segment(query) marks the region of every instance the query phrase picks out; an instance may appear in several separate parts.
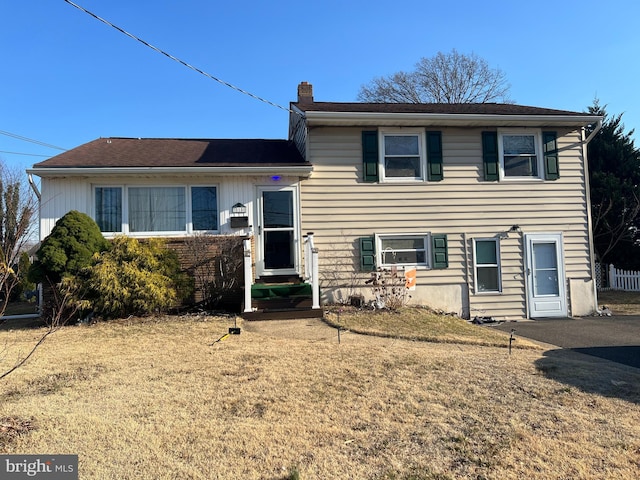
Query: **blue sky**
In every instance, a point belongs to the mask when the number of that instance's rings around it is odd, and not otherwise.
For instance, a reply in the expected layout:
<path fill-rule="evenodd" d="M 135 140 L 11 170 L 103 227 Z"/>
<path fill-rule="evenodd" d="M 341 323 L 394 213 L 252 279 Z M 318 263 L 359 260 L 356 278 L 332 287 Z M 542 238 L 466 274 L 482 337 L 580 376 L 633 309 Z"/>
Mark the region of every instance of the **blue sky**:
<path fill-rule="evenodd" d="M 244 0 L 74 0 L 78 4 L 168 52 L 217 77 L 284 107 L 295 100 L 298 82 L 312 82 L 316 101 L 355 101 L 360 86 L 374 77 L 411 69 L 419 59 L 455 49 L 462 53 L 475 53 L 505 72 L 511 86 L 511 96 L 518 104 L 584 111 L 597 96 L 611 114 L 622 113 L 626 129 L 640 128 L 640 96 L 637 91 L 640 75 L 640 3 L 635 0 L 601 2 L 591 1 L 414 1 L 384 2 L 376 0 L 272 1 Z M 0 4 L 0 130 L 69 149 L 99 137 L 287 138 L 287 112 L 255 100 L 204 77 L 134 41 L 61 0 L 6 0 Z M 0 135 L 0 160 L 17 168 L 23 169 L 61 151 Z"/>

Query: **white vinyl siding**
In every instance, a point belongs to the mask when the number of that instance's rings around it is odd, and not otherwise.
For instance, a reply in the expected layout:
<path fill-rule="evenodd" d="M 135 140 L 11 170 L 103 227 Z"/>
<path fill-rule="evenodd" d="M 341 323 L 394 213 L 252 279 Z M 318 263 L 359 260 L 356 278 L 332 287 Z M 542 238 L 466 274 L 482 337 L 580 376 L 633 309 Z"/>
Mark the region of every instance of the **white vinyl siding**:
<path fill-rule="evenodd" d="M 87 176 L 83 178 L 68 177 L 68 178 L 45 177 L 41 179 L 40 226 L 40 241 L 50 233 L 58 219 L 71 210 L 76 210 L 95 218 L 95 187 L 116 187 L 134 183 L 138 186 L 175 186 L 177 180 L 183 184 L 198 187 L 217 186 L 218 228 L 216 233 L 226 234 L 249 235 L 252 231 L 251 225 L 255 225 L 256 206 L 255 201 L 256 185 L 269 185 L 275 182 L 270 176 L 216 176 L 210 175 L 197 177 L 192 175 L 177 176 L 150 175 L 146 178 L 132 178 L 121 176 Z M 243 228 L 230 228 L 231 208 L 238 202 L 246 207 L 249 227 Z M 282 177 L 276 183 L 284 185 L 298 185 L 300 180 L 296 177 Z M 139 236 L 182 236 L 188 234 L 184 231 L 176 233 L 159 233 L 139 234 Z"/>
<path fill-rule="evenodd" d="M 487 312 L 497 318 L 523 318 L 526 313 L 524 257 L 521 232 L 508 233 L 499 243 L 502 277 L 501 293 L 475 295 L 472 238 L 490 237 L 506 232 L 516 223 L 523 232 L 563 232 L 567 279 L 590 279 L 590 262 L 587 223 L 587 203 L 580 131 L 557 130 L 562 176 L 554 182 L 484 182 L 481 128 L 442 128 L 444 180 L 439 182 L 363 183 L 361 139 L 362 128 L 313 128 L 308 139 L 309 160 L 314 164 L 312 176 L 301 184 L 302 231 L 314 231 L 316 245 L 319 249 L 324 292 L 356 286 L 362 288 L 369 274 L 355 272 L 354 258 L 358 258 L 358 239 L 375 234 L 421 234 L 427 229 L 433 234 L 447 234 L 449 267 L 441 270 L 419 270 L 414 298 L 418 298 L 422 288 L 427 305 L 434 289 L 442 285 L 463 288 L 469 284 L 471 313 Z M 461 305 L 450 304 L 451 311 L 460 313 Z"/>

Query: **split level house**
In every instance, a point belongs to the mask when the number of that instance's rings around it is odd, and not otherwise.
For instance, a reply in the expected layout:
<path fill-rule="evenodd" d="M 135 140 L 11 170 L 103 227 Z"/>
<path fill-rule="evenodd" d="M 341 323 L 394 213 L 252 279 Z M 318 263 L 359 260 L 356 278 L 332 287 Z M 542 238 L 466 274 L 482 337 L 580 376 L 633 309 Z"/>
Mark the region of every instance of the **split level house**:
<path fill-rule="evenodd" d="M 199 233 L 214 241 L 231 236 L 244 243 L 244 313 L 257 309 L 256 297 L 266 296 L 276 282 L 284 282 L 291 292 L 301 293 L 309 282 L 316 311 L 324 303 L 347 303 L 354 299 L 375 300 L 370 278 L 381 271 L 402 272 L 415 269 L 416 285 L 408 293 L 408 303 L 426 305 L 467 318 L 478 316 L 507 319 L 590 315 L 597 307 L 589 197 L 586 126 L 602 124 L 602 117 L 582 113 L 508 104 L 390 104 L 315 102 L 311 85 L 303 81 L 298 87 L 298 100 L 291 103 L 288 140 L 101 138 L 34 165 L 28 172 L 41 178 L 40 239 L 46 238 L 58 219 L 71 210 L 83 211 L 95 219 L 105 236 L 167 237 L 172 243 Z"/>

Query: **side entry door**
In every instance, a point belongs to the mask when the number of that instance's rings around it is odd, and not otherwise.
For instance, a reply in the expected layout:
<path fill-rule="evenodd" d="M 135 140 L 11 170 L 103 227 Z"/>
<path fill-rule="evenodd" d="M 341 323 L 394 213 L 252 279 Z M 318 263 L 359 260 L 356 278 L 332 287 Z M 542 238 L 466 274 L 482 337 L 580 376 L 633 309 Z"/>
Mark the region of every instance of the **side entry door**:
<path fill-rule="evenodd" d="M 525 234 L 527 271 L 529 314 L 530 318 L 559 317 L 567 317 L 567 300 L 562 235 L 558 234 Z"/>

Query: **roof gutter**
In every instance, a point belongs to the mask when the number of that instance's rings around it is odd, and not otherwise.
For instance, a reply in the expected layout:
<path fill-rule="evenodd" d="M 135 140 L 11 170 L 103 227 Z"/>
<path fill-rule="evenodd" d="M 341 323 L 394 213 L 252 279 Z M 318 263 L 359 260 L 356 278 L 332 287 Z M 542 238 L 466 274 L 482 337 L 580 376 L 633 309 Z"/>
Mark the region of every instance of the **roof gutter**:
<path fill-rule="evenodd" d="M 597 121 L 595 129 L 593 130 L 589 136 L 585 139 L 584 144 L 584 145 L 588 145 L 590 142 L 601 129 L 602 127 L 603 121 L 603 117 L 599 117 L 598 121 Z"/>
<path fill-rule="evenodd" d="M 163 174 L 204 175 L 244 175 L 269 174 L 309 176 L 312 170 L 312 165 L 307 166 L 268 166 L 226 167 L 96 167 L 92 166 L 80 167 L 56 167 L 32 168 L 27 170 L 29 177 L 33 174 L 43 177 L 66 176 L 91 176 L 97 174 L 103 175 L 107 174 L 116 175 L 148 175 Z"/>
<path fill-rule="evenodd" d="M 482 125 L 493 126 L 523 125 L 540 126 L 583 126 L 594 123 L 594 116 L 584 115 L 516 115 L 482 114 L 443 114 L 421 113 L 387 113 L 365 112 L 329 112 L 305 111 L 308 125 L 379 125 L 386 123 L 398 125 L 402 124 L 454 126 L 478 126 Z"/>

